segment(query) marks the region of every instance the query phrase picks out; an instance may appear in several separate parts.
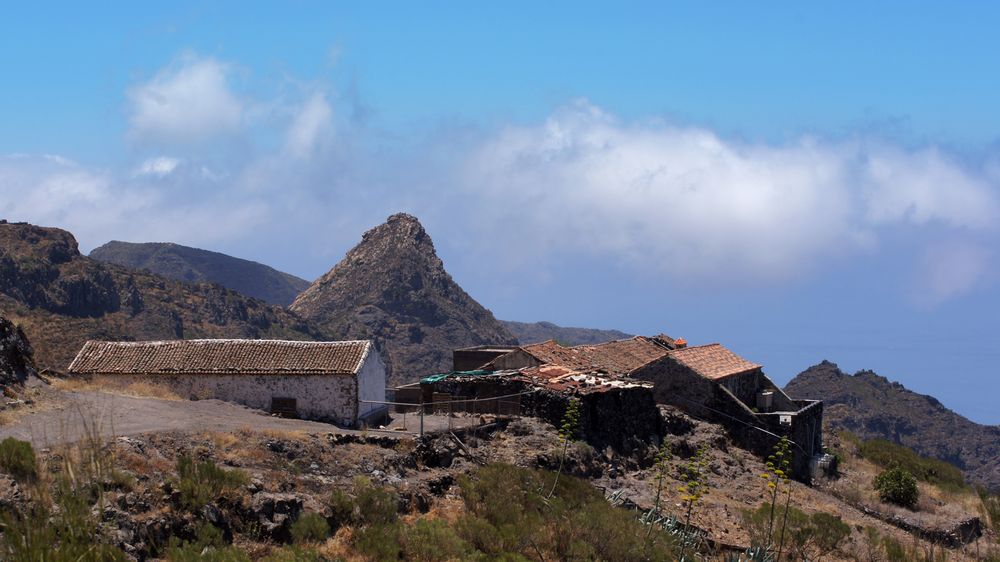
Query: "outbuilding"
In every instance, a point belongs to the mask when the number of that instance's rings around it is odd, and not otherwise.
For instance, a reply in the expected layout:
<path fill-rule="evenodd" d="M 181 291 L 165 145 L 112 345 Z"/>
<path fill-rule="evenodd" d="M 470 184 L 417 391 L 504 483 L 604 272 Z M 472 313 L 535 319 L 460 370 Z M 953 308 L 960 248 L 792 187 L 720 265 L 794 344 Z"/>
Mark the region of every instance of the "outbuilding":
<path fill-rule="evenodd" d="M 287 416 L 330 422 L 349 427 L 372 424 L 385 416 L 385 366 L 372 342 L 367 340 L 330 342 L 227 339 L 206 339 L 136 342 L 88 341 L 68 368 L 71 375 L 90 377 L 96 384 L 122 387 L 137 383 L 163 385 L 182 397 L 193 399 L 215 398 Z"/>

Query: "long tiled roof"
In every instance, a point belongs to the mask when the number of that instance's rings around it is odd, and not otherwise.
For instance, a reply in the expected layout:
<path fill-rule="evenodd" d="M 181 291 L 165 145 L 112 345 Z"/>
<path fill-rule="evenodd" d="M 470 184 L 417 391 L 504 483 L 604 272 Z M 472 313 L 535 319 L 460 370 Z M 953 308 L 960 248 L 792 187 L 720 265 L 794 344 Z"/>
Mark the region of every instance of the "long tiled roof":
<path fill-rule="evenodd" d="M 553 340 L 525 346 L 522 349 L 543 363 L 567 367 L 575 370 L 588 371 L 598 370 L 611 374 L 625 374 L 643 365 L 666 355 L 670 350 L 652 339 L 640 336 L 629 339 L 612 341 L 600 344 L 563 347 Z"/>
<path fill-rule="evenodd" d="M 760 368 L 762 366 L 740 357 L 720 344 L 716 343 L 679 349 L 669 353 L 670 358 L 707 378 L 716 380 Z"/>
<path fill-rule="evenodd" d="M 359 370 L 372 345 L 369 341 L 313 342 L 269 340 L 219 340 L 188 340 L 133 342 L 88 341 L 70 366 L 69 373 L 86 374 L 245 374 L 250 375 L 273 374 L 354 374 Z"/>

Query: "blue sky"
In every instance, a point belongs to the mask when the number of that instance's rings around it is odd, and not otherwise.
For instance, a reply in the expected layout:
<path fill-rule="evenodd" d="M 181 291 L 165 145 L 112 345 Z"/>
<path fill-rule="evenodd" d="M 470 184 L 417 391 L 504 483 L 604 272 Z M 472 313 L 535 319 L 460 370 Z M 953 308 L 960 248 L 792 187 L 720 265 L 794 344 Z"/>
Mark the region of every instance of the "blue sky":
<path fill-rule="evenodd" d="M 502 318 L 667 333 L 696 342 L 721 341 L 764 366 L 780 383 L 824 357 L 851 371 L 867 367 L 930 395 L 977 421 L 1000 423 L 991 399 L 1000 390 L 997 245 L 1000 208 L 1000 113 L 994 108 L 1000 92 L 998 8 L 984 3 L 667 3 L 230 3 L 147 5 L 9 5 L 0 24 L 0 216 L 69 228 L 87 250 L 110 239 L 175 241 L 252 258 L 310 279 L 324 273 L 369 228 L 397 210 L 413 212 L 425 223 L 450 271 L 468 291 Z"/>

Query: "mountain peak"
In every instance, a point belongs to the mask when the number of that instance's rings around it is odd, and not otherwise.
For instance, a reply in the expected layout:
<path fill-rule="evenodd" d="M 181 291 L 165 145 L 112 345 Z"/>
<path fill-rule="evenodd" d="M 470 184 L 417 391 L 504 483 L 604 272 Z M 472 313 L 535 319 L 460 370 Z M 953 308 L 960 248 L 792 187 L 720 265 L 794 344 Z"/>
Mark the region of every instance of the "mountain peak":
<path fill-rule="evenodd" d="M 459 347 L 482 344 L 513 344 L 517 341 L 494 316 L 466 293 L 448 274 L 436 252 L 431 238 L 415 216 L 401 213 L 390 216 L 386 222 L 367 231 L 360 242 L 334 267 L 300 295 L 291 306 L 292 310 L 307 318 L 314 320 L 335 336 L 349 338 L 373 338 L 381 346 L 393 382 L 409 381 L 434 372 L 450 370 L 452 349 Z"/>
<path fill-rule="evenodd" d="M 917 393 L 870 370 L 861 370 L 850 376 L 831 363 L 825 361 L 800 373 L 785 386 L 785 391 L 792 397 L 816 396 L 824 400 L 824 423 L 833 429 L 846 429 L 865 439 L 886 439 L 913 449 L 923 455 L 945 460 L 961 468 L 970 482 L 995 490 L 1000 489 L 1000 470 L 994 460 L 998 452 L 997 438 L 1000 433 L 1000 428 L 977 424 L 950 410 L 933 397 Z"/>

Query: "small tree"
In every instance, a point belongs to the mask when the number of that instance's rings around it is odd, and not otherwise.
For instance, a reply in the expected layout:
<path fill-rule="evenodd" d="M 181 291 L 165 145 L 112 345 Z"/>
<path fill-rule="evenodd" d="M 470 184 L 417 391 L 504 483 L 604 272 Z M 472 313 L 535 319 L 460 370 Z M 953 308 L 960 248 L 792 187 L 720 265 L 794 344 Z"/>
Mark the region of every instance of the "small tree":
<path fill-rule="evenodd" d="M 569 444 L 575 439 L 580 427 L 580 400 L 574 397 L 569 400 L 564 414 L 559 432 L 559 436 L 562 446 L 560 458 L 560 464 L 550 491 L 547 497 L 551 498 L 555 492 L 568 452 Z"/>
<path fill-rule="evenodd" d="M 898 466 L 887 469 L 876 476 L 874 483 L 874 487 L 883 502 L 891 503 L 908 508 L 912 508 L 916 505 L 919 495 L 916 478 L 908 471 Z"/>

